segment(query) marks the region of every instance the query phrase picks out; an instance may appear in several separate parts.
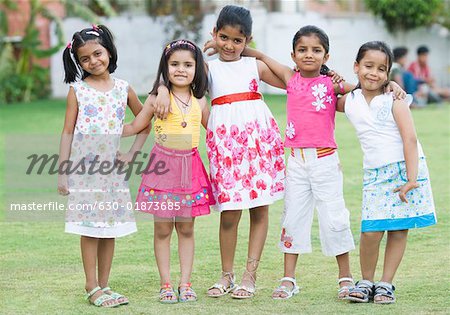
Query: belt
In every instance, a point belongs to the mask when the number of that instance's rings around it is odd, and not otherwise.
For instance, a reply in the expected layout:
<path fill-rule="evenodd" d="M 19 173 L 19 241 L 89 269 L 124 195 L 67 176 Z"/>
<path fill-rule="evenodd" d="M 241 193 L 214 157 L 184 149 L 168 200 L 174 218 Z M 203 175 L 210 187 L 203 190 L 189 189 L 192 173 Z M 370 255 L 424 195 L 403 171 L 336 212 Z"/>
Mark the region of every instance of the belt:
<path fill-rule="evenodd" d="M 242 93 L 238 93 L 226 95 L 216 98 L 212 100 L 212 105 L 218 105 L 229 104 L 240 101 L 251 100 L 255 100 L 262 99 L 262 95 L 260 93 L 254 92 L 244 92 Z"/>

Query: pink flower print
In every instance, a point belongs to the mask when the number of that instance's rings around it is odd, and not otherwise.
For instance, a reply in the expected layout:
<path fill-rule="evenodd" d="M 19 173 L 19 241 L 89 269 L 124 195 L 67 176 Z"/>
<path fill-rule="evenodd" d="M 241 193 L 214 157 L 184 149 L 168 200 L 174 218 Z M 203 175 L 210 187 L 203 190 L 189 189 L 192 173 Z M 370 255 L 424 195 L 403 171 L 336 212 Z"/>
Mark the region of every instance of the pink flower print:
<path fill-rule="evenodd" d="M 257 151 L 256 148 L 248 148 L 248 158 L 251 160 L 255 159 L 257 155 Z"/>
<path fill-rule="evenodd" d="M 259 166 L 262 173 L 266 173 L 270 168 L 270 163 L 261 159 L 259 162 Z M 270 154 L 270 151 L 269 152 Z"/>
<path fill-rule="evenodd" d="M 232 150 L 233 164 L 236 165 L 240 165 L 242 162 L 244 155 L 244 148 L 242 147 L 234 147 Z"/>
<path fill-rule="evenodd" d="M 248 140 L 248 134 L 245 130 L 240 133 L 240 137 L 241 137 L 243 141 L 242 144 L 244 144 L 244 146 L 247 146 Z"/>
<path fill-rule="evenodd" d="M 287 138 L 292 139 L 294 138 L 296 133 L 295 131 L 295 127 L 293 122 L 289 122 L 286 127 L 286 131 L 285 133 Z"/>
<path fill-rule="evenodd" d="M 84 108 L 84 114 L 87 116 L 92 117 L 97 115 L 98 113 L 97 108 L 93 105 L 89 105 Z"/>
<path fill-rule="evenodd" d="M 257 169 L 252 165 L 251 164 L 249 168 L 248 175 L 251 179 L 252 178 L 257 174 Z"/>
<path fill-rule="evenodd" d="M 242 178 L 239 168 L 235 168 L 234 173 L 233 171 L 233 176 L 236 181 L 238 181 Z"/>
<path fill-rule="evenodd" d="M 249 194 L 251 200 L 253 200 L 257 198 L 258 197 L 258 193 L 254 190 L 251 190 Z"/>
<path fill-rule="evenodd" d="M 235 192 L 233 198 L 233 202 L 241 202 L 242 200 L 241 194 L 239 192 Z"/>
<path fill-rule="evenodd" d="M 229 170 L 230 168 L 231 170 L 232 162 L 232 161 L 230 157 L 228 156 L 224 158 L 223 163 L 224 167 Z"/>
<path fill-rule="evenodd" d="M 256 185 L 257 188 L 262 190 L 266 190 L 267 186 L 266 182 L 264 180 L 260 179 L 261 180 L 257 180 Z"/>
<path fill-rule="evenodd" d="M 261 135 L 261 141 L 267 143 L 271 143 L 275 138 L 275 132 L 271 129 L 265 129 L 267 130 L 262 130 Z"/>
<path fill-rule="evenodd" d="M 270 118 L 270 121 L 272 129 L 276 130 L 275 131 L 279 132 L 279 128 L 277 123 L 275 119 L 274 118 Z"/>
<path fill-rule="evenodd" d="M 227 149 L 231 151 L 233 147 L 233 141 L 231 137 L 227 137 L 224 143 L 224 145 Z"/>
<path fill-rule="evenodd" d="M 231 137 L 234 139 L 236 139 L 239 134 L 239 130 L 238 126 L 233 124 L 232 126 L 231 124 L 230 131 Z"/>
<path fill-rule="evenodd" d="M 282 230 L 281 237 L 280 241 L 284 243 L 282 244 L 287 248 L 291 248 L 292 246 L 293 237 L 286 234 L 286 231 L 284 227 Z"/>
<path fill-rule="evenodd" d="M 247 189 L 247 190 L 251 189 L 253 185 L 252 186 L 252 182 L 248 175 L 244 175 L 242 178 L 242 184 L 243 188 Z"/>
<path fill-rule="evenodd" d="M 284 187 L 283 183 L 279 182 L 278 182 L 276 183 L 274 184 L 276 185 L 272 185 L 271 188 L 271 194 L 279 192 L 284 191 Z"/>
<path fill-rule="evenodd" d="M 285 167 L 284 161 L 282 157 L 278 157 L 276 161 L 275 160 L 274 168 L 278 171 L 282 171 L 286 168 Z"/>
<path fill-rule="evenodd" d="M 221 203 L 225 203 L 230 201 L 230 197 L 229 194 L 223 191 L 222 191 L 220 195 L 218 197 L 218 202 Z"/>
<path fill-rule="evenodd" d="M 249 90 L 253 92 L 257 92 L 258 90 L 258 84 L 256 80 L 257 79 L 252 79 L 252 80 L 249 85 Z"/>
<path fill-rule="evenodd" d="M 221 125 L 216 128 L 216 133 L 219 138 L 219 139 L 223 139 L 225 134 L 226 134 L 226 128 L 224 124 Z"/>
<path fill-rule="evenodd" d="M 233 188 L 235 186 L 235 182 L 234 178 L 232 174 L 228 172 L 225 172 L 223 177 L 223 181 L 222 184 L 224 188 L 228 190 L 229 189 Z"/>
<path fill-rule="evenodd" d="M 224 173 L 223 169 L 219 169 L 216 173 L 214 177 L 217 184 L 222 184 L 223 180 L 223 173 Z"/>
<path fill-rule="evenodd" d="M 245 125 L 245 130 L 246 130 L 248 134 L 252 134 L 255 128 L 255 123 L 253 122 L 247 122 Z"/>
<path fill-rule="evenodd" d="M 212 139 L 213 137 L 213 133 L 208 127 L 206 134 L 206 141 L 208 141 Z"/>

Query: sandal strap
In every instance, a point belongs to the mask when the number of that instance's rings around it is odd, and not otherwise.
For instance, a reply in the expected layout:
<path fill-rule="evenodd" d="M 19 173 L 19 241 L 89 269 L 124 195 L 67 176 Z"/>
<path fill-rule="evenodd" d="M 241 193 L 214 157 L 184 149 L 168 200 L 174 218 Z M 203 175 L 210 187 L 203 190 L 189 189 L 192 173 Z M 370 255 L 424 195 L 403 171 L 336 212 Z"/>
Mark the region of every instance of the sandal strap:
<path fill-rule="evenodd" d="M 88 291 L 85 295 L 85 299 L 87 300 L 96 293 L 100 290 L 101 290 L 100 286 L 98 286 L 96 287 L 89 292 Z"/>
<path fill-rule="evenodd" d="M 257 288 L 238 285 L 233 292 L 233 294 L 240 290 L 244 291 L 253 295 L 255 293 L 256 289 Z"/>
<path fill-rule="evenodd" d="M 395 292 L 395 287 L 391 284 L 386 282 L 379 282 L 375 283 L 375 295 L 382 295 L 390 297 L 394 296 L 393 295 L 394 290 Z"/>
<path fill-rule="evenodd" d="M 96 306 L 103 306 L 101 305 L 105 302 L 111 301 L 115 301 L 115 299 L 109 295 L 104 293 L 92 302 Z"/>
<path fill-rule="evenodd" d="M 338 281 L 338 285 L 342 283 L 343 282 L 351 282 L 354 286 L 354 282 L 353 278 L 347 277 L 341 277 L 343 278 L 339 278 Z"/>
<path fill-rule="evenodd" d="M 291 277 L 284 277 L 280 279 L 280 282 L 288 281 L 291 282 L 294 286 L 295 287 L 297 286 L 296 279 Z M 279 286 L 282 287 L 284 286 Z"/>

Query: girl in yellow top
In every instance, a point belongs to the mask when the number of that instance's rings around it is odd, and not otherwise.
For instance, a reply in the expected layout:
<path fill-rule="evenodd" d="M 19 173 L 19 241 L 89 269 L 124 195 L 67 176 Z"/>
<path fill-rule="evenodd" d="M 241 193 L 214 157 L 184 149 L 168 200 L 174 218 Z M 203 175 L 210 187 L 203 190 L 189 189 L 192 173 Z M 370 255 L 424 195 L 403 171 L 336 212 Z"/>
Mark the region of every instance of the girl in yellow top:
<path fill-rule="evenodd" d="M 209 180 L 197 149 L 200 133 L 200 123 L 206 128 L 209 112 L 204 96 L 207 86 L 207 79 L 201 50 L 192 42 L 185 40 L 176 40 L 167 45 L 163 52 L 154 86 L 144 105 L 144 108 L 131 124 L 124 125 L 123 136 L 134 135 L 149 125 L 154 115 L 153 104 L 160 81 L 163 81 L 170 91 L 171 97 L 171 111 L 166 120 L 156 119 L 154 123 L 155 144 L 150 155 L 150 163 L 156 167 L 149 172 L 144 172 L 137 198 L 137 209 L 154 215 L 154 249 L 161 280 L 160 303 L 170 303 L 194 301 L 198 298 L 191 287 L 190 278 L 192 269 L 194 252 L 194 217 L 210 214 L 210 206 L 214 201 Z M 172 287 L 170 279 L 170 237 L 175 226 L 179 240 L 179 253 L 181 269 L 181 277 L 177 296 Z"/>

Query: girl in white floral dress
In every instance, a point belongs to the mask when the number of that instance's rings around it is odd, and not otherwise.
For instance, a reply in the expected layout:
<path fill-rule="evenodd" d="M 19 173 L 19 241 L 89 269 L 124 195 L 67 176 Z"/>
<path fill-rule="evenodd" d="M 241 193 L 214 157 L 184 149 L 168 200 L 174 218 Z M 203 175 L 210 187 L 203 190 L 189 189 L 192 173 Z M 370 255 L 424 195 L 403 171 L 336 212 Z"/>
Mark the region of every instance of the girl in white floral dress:
<path fill-rule="evenodd" d="M 68 94 L 66 117 L 61 139 L 60 156 L 60 173 L 58 179 L 58 192 L 63 195 L 68 195 L 68 209 L 66 217 L 66 232 L 81 235 L 81 250 L 86 279 L 85 289 L 87 293 L 86 298 L 94 305 L 104 307 L 113 307 L 128 303 L 128 299 L 122 295 L 113 291 L 107 286 L 114 252 L 115 238 L 137 232 L 129 190 L 123 175 L 115 167 L 115 159 L 119 146 L 125 112 L 128 105 L 135 116 L 143 107 L 133 90 L 126 81 L 114 78 L 110 74 L 116 69 L 117 54 L 110 31 L 102 25 L 84 29 L 74 34 L 72 40 L 64 51 L 63 57 L 66 83 L 72 83 Z M 140 149 L 146 138 L 141 136 L 132 147 L 130 154 Z"/>

